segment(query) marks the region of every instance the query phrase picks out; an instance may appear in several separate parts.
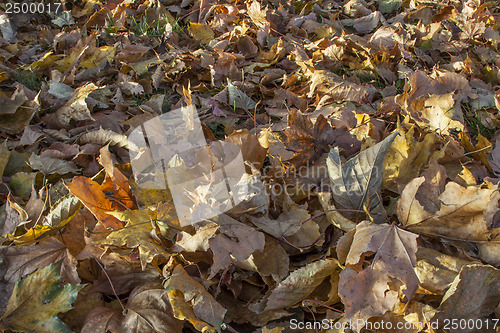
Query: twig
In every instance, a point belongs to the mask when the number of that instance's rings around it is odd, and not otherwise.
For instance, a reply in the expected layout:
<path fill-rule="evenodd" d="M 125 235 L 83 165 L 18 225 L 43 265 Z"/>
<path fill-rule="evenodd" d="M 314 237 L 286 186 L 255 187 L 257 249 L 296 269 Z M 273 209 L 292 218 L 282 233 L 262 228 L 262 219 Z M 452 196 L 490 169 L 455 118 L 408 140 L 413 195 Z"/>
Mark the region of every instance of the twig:
<path fill-rule="evenodd" d="M 237 333 L 239 332 L 234 329 L 229 325 L 225 323 L 224 322 L 221 326 L 222 329 L 227 330 L 232 333 Z"/>
<path fill-rule="evenodd" d="M 333 311 L 340 313 L 345 313 L 341 310 L 339 310 L 329 306 L 319 301 L 311 299 L 306 299 L 301 302 L 304 304 L 304 302 L 310 302 L 315 303 L 322 306 L 327 308 Z"/>
<path fill-rule="evenodd" d="M 92 256 L 100 267 L 106 276 L 114 294 L 120 305 L 123 311 L 125 311 L 125 308 L 122 303 L 116 292 L 112 282 L 109 276 L 104 268 L 97 258 L 93 255 Z"/>

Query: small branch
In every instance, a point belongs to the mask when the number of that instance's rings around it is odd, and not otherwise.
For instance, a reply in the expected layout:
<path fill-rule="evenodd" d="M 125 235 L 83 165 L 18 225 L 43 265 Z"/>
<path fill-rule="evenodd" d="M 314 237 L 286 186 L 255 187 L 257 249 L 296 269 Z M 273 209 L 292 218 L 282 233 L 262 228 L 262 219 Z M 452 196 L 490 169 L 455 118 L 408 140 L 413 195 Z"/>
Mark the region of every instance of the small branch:
<path fill-rule="evenodd" d="M 106 276 L 114 294 L 120 305 L 123 311 L 125 311 L 125 308 L 122 303 L 116 292 L 112 282 L 109 276 L 104 268 L 97 258 L 93 255 L 92 256 L 103 271 Z"/>
<path fill-rule="evenodd" d="M 304 306 L 304 302 L 310 302 L 315 303 L 319 305 L 327 308 L 331 310 L 336 312 L 341 313 L 343 314 L 344 312 L 342 311 L 329 306 L 319 301 L 311 299 L 306 299 L 302 301 L 302 302 Z"/>

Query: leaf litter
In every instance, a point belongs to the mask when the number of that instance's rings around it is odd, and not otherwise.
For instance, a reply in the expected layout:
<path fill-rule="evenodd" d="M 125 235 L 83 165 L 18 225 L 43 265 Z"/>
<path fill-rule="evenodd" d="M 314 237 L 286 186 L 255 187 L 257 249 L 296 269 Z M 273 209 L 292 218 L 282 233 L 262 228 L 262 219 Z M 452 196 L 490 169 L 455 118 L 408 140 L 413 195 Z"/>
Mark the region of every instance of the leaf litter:
<path fill-rule="evenodd" d="M 0 5 L 0 169 L 1 177 L 0 196 L 0 327 L 1 331 L 73 332 L 290 332 L 297 326 L 301 332 L 394 332 L 398 324 L 401 332 L 498 332 L 500 328 L 500 197 L 498 189 L 500 169 L 500 55 L 500 7 L 498 1 L 463 0 L 439 1 L 362 0 L 276 1 L 171 1 L 62 1 L 60 8 L 36 13 L 8 13 L 11 3 Z M 191 104 L 196 109 L 208 147 L 194 149 L 176 159 L 176 167 L 199 217 L 211 206 L 210 193 L 225 191 L 222 187 L 188 181 L 191 174 L 200 170 L 214 176 L 222 146 L 239 151 L 245 164 L 243 176 L 229 172 L 233 195 L 246 185 L 253 189 L 230 209 L 186 226 L 177 215 L 175 197 L 168 186 L 143 187 L 147 184 L 164 184 L 166 176 L 155 174 L 145 150 L 128 138 L 134 129 L 162 115 Z M 184 113 L 186 124 L 194 123 L 194 114 Z"/>

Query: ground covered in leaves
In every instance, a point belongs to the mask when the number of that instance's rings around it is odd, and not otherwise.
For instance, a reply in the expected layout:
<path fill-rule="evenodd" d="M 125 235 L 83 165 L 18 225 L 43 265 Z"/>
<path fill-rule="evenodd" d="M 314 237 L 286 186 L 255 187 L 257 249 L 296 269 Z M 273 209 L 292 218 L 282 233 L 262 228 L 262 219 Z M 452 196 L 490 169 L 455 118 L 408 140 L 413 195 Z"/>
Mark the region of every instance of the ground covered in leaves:
<path fill-rule="evenodd" d="M 498 1 L 355 0 L 279 1 L 145 0 L 80 1 L 46 2 L 39 13 L 15 13 L 14 2 L 2 5 L 0 19 L 0 232 L 1 251 L 0 272 L 0 330 L 31 332 L 435 332 L 500 332 L 500 177 L 500 115 L 500 5 Z M 222 214 L 189 226 L 180 224 L 169 189 L 145 189 L 131 165 L 141 157 L 128 135 L 149 120 L 180 108 L 189 119 L 201 118 L 205 140 L 237 145 L 247 165 L 239 183 L 254 188 L 244 200 Z M 202 147 L 179 164 L 181 181 L 194 169 L 214 170 L 211 148 Z M 210 185 L 190 188 L 195 207 L 206 207 Z"/>

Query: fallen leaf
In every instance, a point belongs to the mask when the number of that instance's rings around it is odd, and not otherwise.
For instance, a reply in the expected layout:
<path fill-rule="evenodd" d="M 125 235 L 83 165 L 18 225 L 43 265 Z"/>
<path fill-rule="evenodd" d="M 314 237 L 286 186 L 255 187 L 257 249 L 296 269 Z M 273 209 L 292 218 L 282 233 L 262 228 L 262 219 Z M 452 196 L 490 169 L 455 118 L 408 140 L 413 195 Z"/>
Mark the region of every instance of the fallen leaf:
<path fill-rule="evenodd" d="M 435 133 L 426 133 L 422 141 L 418 141 L 414 139 L 415 129 L 413 125 L 407 132 L 399 122 L 398 129 L 400 135 L 396 136 L 388 150 L 384 160 L 382 178 L 382 188 L 386 188 L 398 193 L 402 192 L 402 188 L 411 180 L 419 176 L 421 171 L 426 166 L 435 150 L 435 145 L 439 141 Z"/>
<path fill-rule="evenodd" d="M 15 105 L 10 105 L 11 109 L 6 109 L 0 112 L 0 128 L 1 130 L 11 134 L 16 134 L 24 130 L 38 110 L 40 110 L 40 106 L 39 95 L 36 95 L 34 99 L 28 100 L 24 93 L 20 91 L 19 95 L 13 94 L 15 95 L 13 103 L 8 103 L 7 105 L 9 108 L 9 104 L 13 104 Z"/>
<path fill-rule="evenodd" d="M 419 279 L 414 270 L 417 263 L 416 257 L 417 247 L 417 235 L 401 229 L 394 225 L 382 224 L 378 225 L 365 222 L 358 224 L 346 261 L 346 268 L 340 273 L 339 294 L 346 307 L 345 314 L 346 318 L 355 322 L 359 319 L 366 320 L 372 317 L 379 316 L 390 310 L 397 303 L 400 290 L 410 301 L 419 286 Z M 363 269 L 363 261 L 371 254 L 375 255 L 371 264 Z M 357 326 L 354 330 L 359 331 L 362 327 Z"/>
<path fill-rule="evenodd" d="M 79 171 L 75 164 L 69 161 L 48 157 L 41 157 L 35 154 L 32 154 L 29 159 L 29 163 L 32 169 L 38 170 L 47 176 L 53 174 L 58 174 L 63 175 L 69 173 L 76 173 Z"/>
<path fill-rule="evenodd" d="M 420 287 L 424 289 L 426 293 L 429 292 L 434 294 L 443 295 L 450 286 L 462 268 L 466 265 L 473 264 L 473 261 L 447 255 L 431 249 L 419 247 L 417 254 L 417 264 L 415 268 L 415 271 L 420 281 Z"/>
<path fill-rule="evenodd" d="M 82 332 L 127 332 L 169 332 L 178 333 L 182 332 L 182 322 L 176 319 L 173 314 L 169 299 L 165 291 L 159 283 L 150 283 L 134 289 L 131 294 L 123 312 L 119 310 L 99 307 L 95 309 L 88 314 Z"/>
<path fill-rule="evenodd" d="M 336 133 L 331 127 L 327 120 L 321 114 L 317 119 L 314 125 L 308 116 L 303 114 L 298 111 L 292 110 L 288 118 L 288 125 L 283 134 L 284 139 L 283 142 L 287 148 L 296 154 L 288 161 L 298 168 L 314 161 L 322 154 L 330 151 L 330 145 L 334 143 L 336 139 Z"/>
<path fill-rule="evenodd" d="M 385 214 L 380 215 L 383 210 L 381 206 L 380 191 L 382 180 L 382 172 L 384 159 L 387 152 L 393 141 L 398 134 L 396 131 L 379 143 L 363 151 L 343 164 L 340 157 L 338 148 L 336 147 L 331 150 L 327 160 L 328 172 L 332 187 L 332 197 L 339 206 L 344 209 L 362 210 L 364 208 L 369 211 L 374 211 L 379 217 L 375 219 L 382 222 Z"/>
<path fill-rule="evenodd" d="M 4 255 L 4 259 L 8 268 L 4 278 L 13 283 L 33 272 L 48 265 L 62 260 L 60 275 L 67 282 L 76 283 L 80 283 L 76 269 L 76 260 L 68 251 L 65 246 L 55 238 L 51 237 L 34 244 L 26 245 L 19 245 L 8 248 Z"/>
<path fill-rule="evenodd" d="M 197 229 L 194 235 L 188 233 L 183 231 L 177 234 L 177 240 L 172 249 L 174 251 L 185 251 L 190 252 L 203 251 L 207 251 L 209 248 L 209 240 L 212 238 L 219 227 L 216 223 L 210 223 Z"/>
<path fill-rule="evenodd" d="M 440 328 L 444 326 L 446 320 L 450 320 L 454 319 L 467 322 L 471 320 L 476 323 L 479 319 L 483 324 L 457 328 L 451 327 L 450 332 L 482 332 L 489 331 L 489 328 L 493 322 L 487 318 L 494 310 L 500 301 L 500 271 L 494 267 L 484 265 L 476 264 L 463 266 L 460 272 L 456 277 L 444 296 L 442 301 L 438 309 L 438 313 L 432 318 L 431 322 L 438 322 Z"/>
<path fill-rule="evenodd" d="M 147 264 L 152 262 L 158 256 L 162 256 L 167 259 L 170 255 L 156 239 L 152 236 L 153 228 L 153 222 L 146 220 L 147 221 L 141 220 L 137 221 L 135 217 L 133 222 L 128 222 L 122 229 L 111 232 L 105 239 L 94 241 L 94 244 L 99 245 L 122 247 L 133 249 L 137 248 L 139 253 L 139 257 L 143 271 Z M 121 212 L 108 212 L 108 214 L 116 217 L 122 215 Z M 120 216 L 119 220 L 123 220 Z"/>
<path fill-rule="evenodd" d="M 322 283 L 324 279 L 332 274 L 340 268 L 337 261 L 333 259 L 326 259 L 311 263 L 290 273 L 288 277 L 279 283 L 261 302 L 265 305 L 262 310 L 255 312 L 259 313 L 265 311 L 277 310 L 282 308 L 291 307 L 303 300 L 314 291 L 314 289 Z"/>
<path fill-rule="evenodd" d="M 245 260 L 249 258 L 251 254 L 257 251 L 263 251 L 265 244 L 265 237 L 263 233 L 251 227 L 245 225 L 234 220 L 233 224 L 223 228 L 225 233 L 221 233 L 209 240 L 209 246 L 213 254 L 213 264 L 211 268 L 211 272 L 209 279 L 213 278 L 218 272 L 233 263 L 237 263 Z M 230 238 L 237 239 L 237 241 L 232 239 Z"/>
<path fill-rule="evenodd" d="M 55 332 L 72 332 L 56 315 L 72 309 L 71 305 L 75 300 L 79 290 L 83 287 L 79 285 L 66 284 L 63 288 L 59 284 L 60 280 L 59 276 L 62 262 L 61 261 L 42 268 L 16 283 L 12 294 L 7 305 L 7 310 L 0 319 L 6 326 L 12 329 L 20 331 Z"/>
<path fill-rule="evenodd" d="M 86 98 L 93 92 L 100 88 L 92 83 L 88 83 L 74 90 L 70 98 L 65 105 L 56 111 L 57 118 L 60 123 L 64 128 L 68 128 L 70 125 L 72 120 L 74 121 L 89 120 L 87 119 L 93 120 L 90 111 L 86 102 Z"/>
<path fill-rule="evenodd" d="M 124 207 L 117 203 L 119 202 L 108 199 L 102 189 L 102 186 L 96 182 L 83 176 L 78 176 L 73 179 L 71 184 L 66 185 L 71 193 L 81 201 L 83 205 L 93 213 L 97 220 L 105 226 L 114 229 L 120 229 L 124 224 L 119 220 L 105 212 L 118 210 Z"/>
<path fill-rule="evenodd" d="M 167 290 L 169 297 L 173 297 L 174 300 L 178 298 L 178 294 L 172 293 L 173 289 L 183 293 L 185 302 L 189 303 L 192 308 L 194 316 L 199 319 L 211 325 L 217 332 L 221 332 L 221 326 L 223 322 L 225 313 L 227 312 L 207 291 L 203 286 L 188 275 L 181 265 L 177 265 L 170 276 L 166 276 L 167 280 L 165 284 L 165 289 Z M 176 303 L 183 306 L 179 310 L 179 315 L 186 317 L 188 314 L 181 312 L 185 305 L 182 303 Z M 196 321 L 195 317 L 189 320 Z M 176 313 L 176 309 L 174 306 L 174 313 Z"/>
<path fill-rule="evenodd" d="M 244 161 L 249 162 L 255 169 L 260 170 L 263 164 L 267 154 L 267 148 L 262 147 L 256 135 L 252 133 L 249 130 L 245 129 L 243 130 L 239 130 L 232 133 L 226 138 L 226 141 L 236 144 L 240 147 L 242 155 Z M 251 169 L 250 171 L 247 166 L 247 173 L 251 173 Z"/>
<path fill-rule="evenodd" d="M 214 33 L 210 27 L 209 25 L 192 22 L 190 22 L 189 31 L 193 38 L 203 44 L 207 44 L 212 40 L 214 39 Z"/>
<path fill-rule="evenodd" d="M 486 210 L 492 194 L 496 188 L 482 188 L 478 185 L 465 188 L 453 182 L 447 183 L 444 190 L 437 198 L 435 204 L 439 209 L 434 212 L 428 212 L 415 197 L 420 188 L 425 181 L 425 177 L 419 177 L 409 182 L 404 189 L 398 202 L 397 211 L 397 215 L 400 222 L 409 230 L 419 233 L 436 236 L 448 237 L 452 239 L 457 239 L 473 241 L 491 241 L 496 239 L 500 236 L 500 232 L 496 229 L 488 230 L 487 223 L 484 213 Z"/>
<path fill-rule="evenodd" d="M 295 204 L 290 205 L 286 204 L 284 207 L 283 211 L 278 218 L 274 220 L 267 217 L 249 217 L 253 224 L 264 231 L 273 236 L 279 238 L 285 237 L 293 235 L 299 231 L 303 222 L 309 220 L 311 216 L 306 209 Z"/>

